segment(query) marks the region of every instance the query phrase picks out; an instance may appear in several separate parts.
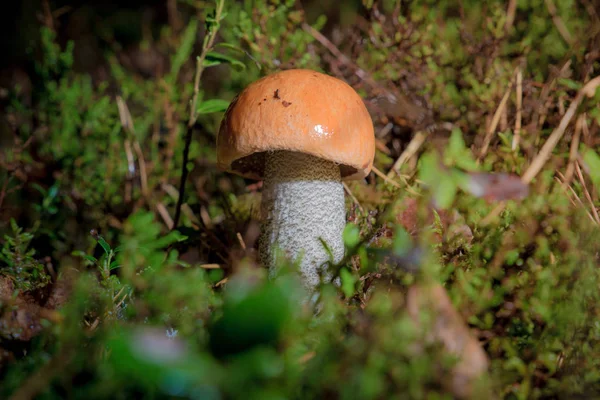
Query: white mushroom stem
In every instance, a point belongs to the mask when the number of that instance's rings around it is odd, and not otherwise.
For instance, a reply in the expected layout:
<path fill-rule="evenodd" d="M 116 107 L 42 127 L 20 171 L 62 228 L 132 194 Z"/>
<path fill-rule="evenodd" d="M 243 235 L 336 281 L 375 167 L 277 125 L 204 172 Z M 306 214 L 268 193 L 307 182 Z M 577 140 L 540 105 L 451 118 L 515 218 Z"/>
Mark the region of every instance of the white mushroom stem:
<path fill-rule="evenodd" d="M 346 221 L 345 214 L 344 193 L 339 166 L 332 162 L 306 154 L 286 151 L 275 151 L 266 154 L 262 206 L 262 216 L 263 222 L 260 246 L 260 257 L 273 273 L 278 264 L 277 250 L 281 250 L 294 261 L 301 257 L 300 268 L 305 286 L 311 290 L 319 283 L 319 267 L 331 259 L 320 238 L 326 243 L 332 253 L 334 262 L 340 262 L 344 254 L 343 232 Z"/>

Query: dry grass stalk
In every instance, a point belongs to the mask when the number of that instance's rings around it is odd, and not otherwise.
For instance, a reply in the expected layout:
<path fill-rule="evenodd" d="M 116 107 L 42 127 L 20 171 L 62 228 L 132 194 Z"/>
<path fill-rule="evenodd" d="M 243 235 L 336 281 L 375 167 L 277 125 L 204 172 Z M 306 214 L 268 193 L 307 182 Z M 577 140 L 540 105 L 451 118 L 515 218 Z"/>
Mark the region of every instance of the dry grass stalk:
<path fill-rule="evenodd" d="M 482 146 L 479 157 L 481 159 L 487 154 L 494 132 L 495 132 L 501 117 L 505 109 L 510 93 L 513 84 L 511 79 L 511 82 L 499 104 L 495 112 L 491 122 L 487 130 Z"/>
<path fill-rule="evenodd" d="M 211 264 L 206 264 L 200 265 L 201 268 L 206 269 L 220 269 L 221 267 L 221 265 L 220 264 L 210 263 Z"/>
<path fill-rule="evenodd" d="M 238 233 L 237 231 L 236 236 L 240 244 L 241 248 L 245 251 L 247 250 L 247 247 L 245 241 L 239 231 Z"/>
<path fill-rule="evenodd" d="M 171 230 L 173 227 L 173 220 L 170 215 L 163 203 L 159 202 L 156 204 L 156 208 L 159 214 L 165 223 L 168 229 Z"/>
<path fill-rule="evenodd" d="M 584 95 L 588 95 L 595 92 L 595 90 L 600 84 L 600 76 L 599 76 L 587 82 L 574 99 L 560 122 L 559 126 L 555 129 L 547 140 L 538 154 L 522 177 L 523 182 L 530 183 L 541 170 L 549 158 L 558 143 L 564 134 L 567 127 L 574 115 L 578 107 L 582 100 Z"/>
<path fill-rule="evenodd" d="M 423 132 L 417 132 L 413 138 L 404 151 L 395 162 L 390 170 L 387 175 L 388 178 L 392 178 L 396 174 L 399 172 L 401 166 L 408 160 L 416 154 L 427 138 L 427 134 Z"/>
<path fill-rule="evenodd" d="M 375 167 L 373 165 L 372 170 L 375 174 L 381 178 L 387 183 L 399 189 L 403 188 L 399 185 L 399 184 L 388 177 L 383 173 Z"/>
<path fill-rule="evenodd" d="M 554 130 L 530 165 L 521 178 L 524 183 L 529 184 L 537 175 L 550 157 L 554 149 L 564 134 L 566 129 L 569 124 L 582 100 L 584 95 L 590 97 L 595 93 L 596 88 L 600 86 L 600 75 L 587 82 L 584 86 L 578 93 L 561 120 L 558 127 Z M 501 201 L 481 222 L 481 225 L 487 225 L 497 217 L 505 207 L 506 203 Z"/>
<path fill-rule="evenodd" d="M 600 223 L 600 217 L 596 209 L 592 198 L 587 187 L 587 185 L 584 178 L 578 161 L 575 164 L 575 169 L 583 189 L 586 198 L 590 204 L 591 209 L 595 220 L 599 225 Z"/>
<path fill-rule="evenodd" d="M 545 0 L 545 3 L 552 18 L 553 22 L 557 29 L 560 34 L 567 43 L 572 46 L 574 42 L 572 37 L 566 26 L 559 15 L 557 14 L 557 10 L 552 0 Z"/>
<path fill-rule="evenodd" d="M 128 137 L 126 138 L 125 143 L 126 154 L 128 162 L 128 172 L 132 178 L 135 171 L 134 158 L 132 152 L 132 145 L 138 159 L 140 174 L 140 182 L 142 193 L 146 198 L 149 193 L 148 187 L 147 170 L 145 161 L 141 147 L 135 136 L 135 128 L 131 114 L 127 105 L 121 96 L 117 96 L 116 99 L 121 124 Z"/>
<path fill-rule="evenodd" d="M 578 151 L 582 129 L 583 122 L 585 118 L 585 114 L 581 114 L 576 120 L 574 133 L 570 148 L 569 157 L 569 162 L 565 174 L 565 180 L 567 184 L 571 182 L 575 169 L 575 164 L 577 160 L 578 156 Z"/>
<path fill-rule="evenodd" d="M 560 183 L 561 183 L 561 187 L 565 190 L 565 192 L 569 198 L 569 199 L 574 206 L 577 207 L 571 196 L 576 199 L 580 207 L 586 211 L 586 213 L 592 222 L 596 222 L 595 218 L 592 215 L 587 209 L 581 199 L 570 185 L 566 183 L 564 175 L 557 171 L 558 176 L 554 178 Z"/>
<path fill-rule="evenodd" d="M 510 0 L 507 8 L 506 15 L 505 30 L 508 32 L 513 25 L 516 12 L 517 0 Z"/>
<path fill-rule="evenodd" d="M 512 144 L 512 150 L 515 151 L 518 149 L 520 143 L 522 120 L 522 99 L 523 95 L 522 84 L 522 71 L 519 66 L 517 73 L 516 82 L 516 115 L 514 133 Z"/>
<path fill-rule="evenodd" d="M 364 213 L 364 210 L 357 198 L 354 195 L 348 186 L 345 182 L 343 182 L 343 186 L 346 191 L 350 197 L 357 206 L 362 213 Z"/>

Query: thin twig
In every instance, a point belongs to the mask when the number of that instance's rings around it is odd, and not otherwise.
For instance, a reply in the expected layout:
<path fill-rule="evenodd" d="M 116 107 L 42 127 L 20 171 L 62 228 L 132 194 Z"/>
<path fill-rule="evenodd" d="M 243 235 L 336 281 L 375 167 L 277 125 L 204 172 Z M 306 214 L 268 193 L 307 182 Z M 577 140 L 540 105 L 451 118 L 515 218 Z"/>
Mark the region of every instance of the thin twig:
<path fill-rule="evenodd" d="M 393 165 L 390 171 L 388 172 L 387 177 L 391 178 L 399 172 L 401 166 L 412 157 L 416 154 L 427 138 L 427 134 L 423 132 L 417 132 L 411 141 L 406 148 Z"/>
<path fill-rule="evenodd" d="M 569 155 L 569 162 L 565 174 L 565 181 L 568 185 L 570 183 L 572 178 L 575 171 L 575 164 L 577 160 L 581 133 L 582 131 L 583 120 L 585 119 L 585 113 L 580 115 L 579 115 L 576 121 L 574 134 L 571 143 Z"/>
<path fill-rule="evenodd" d="M 386 124 L 376 135 L 377 138 L 382 139 L 389 134 L 389 133 L 393 128 L 394 124 L 390 122 Z"/>
<path fill-rule="evenodd" d="M 507 107 L 504 107 L 504 109 L 502 111 L 499 124 L 499 129 L 501 132 L 505 132 L 507 130 L 508 126 L 508 112 Z"/>
<path fill-rule="evenodd" d="M 227 277 L 226 277 L 215 284 L 215 287 L 219 287 L 226 284 L 227 283 L 229 278 Z"/>
<path fill-rule="evenodd" d="M 386 146 L 384 142 L 377 138 L 375 138 L 375 145 L 376 149 L 387 155 L 390 155 L 391 153 L 391 152 Z"/>
<path fill-rule="evenodd" d="M 124 140 L 124 145 L 128 166 L 126 177 L 125 194 L 125 202 L 128 203 L 132 200 L 133 192 L 133 186 L 132 182 L 134 177 L 135 171 L 134 159 L 130 141 L 129 139 Z"/>
<path fill-rule="evenodd" d="M 581 199 L 577 194 L 573 188 L 565 181 L 565 177 L 557 170 L 557 174 L 558 176 L 554 178 L 560 183 L 561 183 L 561 187 L 565 190 L 565 192 L 569 198 L 569 199 L 574 206 L 576 205 L 569 194 L 569 191 L 566 190 L 569 189 L 574 198 L 575 198 L 581 207 L 586 213 L 592 222 L 597 222 L 592 215 L 587 209 Z"/>
<path fill-rule="evenodd" d="M 236 235 L 241 247 L 242 247 L 243 250 L 246 251 L 247 247 L 245 242 L 240 232 L 237 232 Z"/>
<path fill-rule="evenodd" d="M 204 264 L 200 265 L 200 268 L 207 269 L 220 269 L 222 265 L 214 263 L 209 263 L 211 264 Z"/>
<path fill-rule="evenodd" d="M 117 96 L 116 98 L 119 114 L 121 124 L 128 137 L 125 142 L 125 146 L 128 163 L 128 171 L 130 175 L 130 179 L 133 179 L 135 170 L 133 153 L 131 147 L 133 142 L 133 149 L 137 155 L 140 172 L 140 182 L 143 196 L 147 198 L 149 194 L 148 187 L 147 168 L 141 147 L 137 139 L 134 125 L 132 117 L 128 107 L 126 103 L 121 96 Z"/>
<path fill-rule="evenodd" d="M 203 204 L 200 209 L 200 217 L 202 221 L 202 222 L 207 229 L 211 229 L 214 225 L 212 219 L 211 219 L 207 209 Z"/>
<path fill-rule="evenodd" d="M 202 50 L 196 61 L 196 71 L 194 81 L 194 87 L 193 96 L 190 105 L 190 113 L 185 136 L 185 142 L 183 154 L 183 161 L 182 170 L 179 188 L 179 194 L 176 207 L 175 215 L 173 221 L 173 229 L 177 228 L 181 213 L 185 191 L 185 186 L 189 172 L 187 166 L 189 159 L 189 152 L 192 139 L 193 129 L 197 121 L 197 107 L 199 92 L 200 81 L 204 68 L 203 64 L 208 53 L 213 47 L 219 28 L 219 22 L 221 21 L 225 0 L 217 0 L 215 15 L 216 24 L 211 25 L 204 39 Z"/>
<path fill-rule="evenodd" d="M 512 150 L 515 151 L 519 148 L 521 132 L 522 116 L 522 99 L 523 95 L 522 84 L 522 71 L 520 66 L 517 73 L 516 102 L 516 111 L 515 130 L 512 143 Z"/>
<path fill-rule="evenodd" d="M 320 32 L 305 22 L 301 25 L 303 29 L 312 36 L 344 64 L 352 68 L 353 71 L 356 76 L 370 84 L 370 85 L 376 87 L 380 87 L 366 72 L 351 61 L 350 58 L 345 55 L 326 37 Z"/>
<path fill-rule="evenodd" d="M 191 208 L 188 204 L 182 204 L 182 213 L 185 214 L 188 219 L 195 225 L 200 225 L 201 223 L 197 216 L 196 216 Z M 173 186 L 167 183 L 163 183 L 161 187 L 176 203 L 178 199 L 179 195 L 178 189 Z M 197 229 L 197 226 L 192 226 L 196 229 Z"/>
<path fill-rule="evenodd" d="M 306 353 L 298 359 L 298 364 L 304 364 L 311 360 L 317 354 L 315 351 L 311 351 L 307 353 Z"/>
<path fill-rule="evenodd" d="M 582 0 L 587 11 L 590 16 L 594 21 L 593 26 L 597 26 L 596 27 L 600 26 L 600 17 L 593 3 L 588 0 Z"/>
<path fill-rule="evenodd" d="M 177 8 L 177 0 L 167 0 L 167 12 L 169 24 L 172 27 L 173 31 L 177 33 L 181 30 L 182 24 L 178 9 Z"/>
<path fill-rule="evenodd" d="M 148 197 L 149 193 L 148 188 L 148 182 L 146 165 L 142 150 L 140 145 L 137 139 L 133 143 L 133 148 L 136 153 L 138 157 L 138 161 L 140 173 L 140 180 L 142 193 L 144 197 Z"/>
<path fill-rule="evenodd" d="M 48 0 L 44 0 L 42 1 L 42 5 L 44 16 L 44 22 L 47 27 L 51 30 L 54 31 L 54 20 L 50 5 Z"/>
<path fill-rule="evenodd" d="M 343 186 L 346 191 L 353 201 L 355 203 L 362 213 L 364 213 L 364 210 L 357 198 L 354 195 L 348 186 L 345 182 L 343 182 Z"/>
<path fill-rule="evenodd" d="M 550 94 L 555 88 L 558 78 L 565 75 L 571 66 L 571 60 L 567 59 L 560 69 L 556 72 L 552 72 L 547 81 L 542 87 L 537 106 L 531 119 L 536 124 L 533 128 L 536 133 L 536 143 L 537 141 L 537 136 L 540 130 L 538 128 L 543 125 L 551 100 L 549 97 Z"/>
<path fill-rule="evenodd" d="M 517 0 L 510 0 L 507 9 L 506 14 L 505 31 L 507 31 L 508 32 L 513 25 L 516 12 Z"/>
<path fill-rule="evenodd" d="M 172 218 L 171 218 L 167 209 L 161 201 L 156 204 L 156 208 L 158 212 L 167 226 L 169 230 L 173 229 L 174 224 Z"/>
<path fill-rule="evenodd" d="M 552 18 L 553 22 L 560 34 L 567 43 L 572 46 L 574 43 L 571 35 L 561 18 L 557 13 L 557 9 L 552 0 L 545 0 L 546 5 L 549 12 Z"/>
<path fill-rule="evenodd" d="M 498 217 L 503 210 L 506 205 L 506 201 L 501 201 L 489 214 L 480 221 L 480 226 L 485 226 L 489 224 Z"/>
<path fill-rule="evenodd" d="M 498 106 L 486 133 L 486 135 L 484 139 L 479 157 L 481 159 L 486 155 L 494 133 L 495 132 L 501 116 L 506 106 L 513 84 L 512 79 L 506 91 Z"/>
<path fill-rule="evenodd" d="M 403 187 L 388 177 L 378 169 L 374 166 L 373 165 L 372 170 L 375 174 L 381 178 L 387 183 L 399 189 L 400 189 Z"/>
<path fill-rule="evenodd" d="M 416 196 L 421 196 L 421 194 L 411 187 L 406 176 L 401 175 L 397 175 L 403 182 L 405 186 L 403 187 L 397 182 L 390 178 L 378 169 L 373 166 L 373 171 L 376 175 L 380 177 L 386 182 L 397 188 L 404 189 L 409 193 Z"/>
<path fill-rule="evenodd" d="M 559 115 L 564 115 L 565 111 L 564 99 L 564 95 L 562 94 L 560 94 L 557 99 L 557 104 L 559 111 Z"/>
<path fill-rule="evenodd" d="M 125 290 L 126 286 L 123 286 L 115 296 L 113 296 L 113 302 L 115 302 L 120 296 L 124 290 Z"/>
<path fill-rule="evenodd" d="M 577 207 L 577 205 L 575 201 L 573 199 L 571 195 L 568 191 L 568 189 L 571 189 L 572 191 L 572 188 L 564 182 L 560 180 L 561 179 L 557 176 L 554 177 L 554 178 L 557 182 L 561 184 L 561 186 L 567 195 L 568 198 L 571 203 L 574 207 Z M 593 216 L 592 219 L 593 221 Z"/>
<path fill-rule="evenodd" d="M 582 129 L 582 133 L 584 138 L 589 140 L 590 139 L 590 133 L 587 121 L 587 116 L 586 114 L 586 118 L 583 119 Z"/>
<path fill-rule="evenodd" d="M 600 216 L 599 216 L 594 204 L 593 200 L 587 188 L 587 186 L 580 167 L 579 162 L 575 162 L 575 169 L 581 184 L 582 185 L 584 194 L 586 198 L 590 204 L 593 216 L 594 216 L 595 221 L 599 224 L 600 224 Z"/>

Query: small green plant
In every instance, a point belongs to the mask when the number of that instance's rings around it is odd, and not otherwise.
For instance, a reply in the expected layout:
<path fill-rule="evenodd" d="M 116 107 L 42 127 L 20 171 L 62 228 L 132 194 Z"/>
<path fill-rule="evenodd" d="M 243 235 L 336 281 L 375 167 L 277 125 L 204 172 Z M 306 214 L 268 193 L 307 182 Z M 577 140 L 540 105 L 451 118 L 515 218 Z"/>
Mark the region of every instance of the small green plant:
<path fill-rule="evenodd" d="M 5 235 L 3 244 L 0 254 L 0 274 L 4 275 L 12 280 L 16 289 L 23 291 L 31 291 L 45 287 L 51 279 L 44 265 L 34 257 L 36 253 L 34 248 L 29 248 L 37 227 L 34 227 L 31 232 L 25 232 L 22 228 L 18 226 L 14 219 L 11 219 L 10 223 L 12 231 L 12 235 Z"/>
<path fill-rule="evenodd" d="M 100 274 L 101 280 L 102 282 L 106 282 L 110 279 L 112 271 L 120 267 L 115 258 L 120 249 L 118 248 L 113 249 L 99 233 L 93 229 L 90 233 L 96 241 L 98 245 L 102 248 L 103 252 L 99 259 L 91 255 L 86 254 L 81 251 L 77 251 L 73 252 L 73 255 L 82 257 L 84 259 L 92 265 L 96 267 Z"/>

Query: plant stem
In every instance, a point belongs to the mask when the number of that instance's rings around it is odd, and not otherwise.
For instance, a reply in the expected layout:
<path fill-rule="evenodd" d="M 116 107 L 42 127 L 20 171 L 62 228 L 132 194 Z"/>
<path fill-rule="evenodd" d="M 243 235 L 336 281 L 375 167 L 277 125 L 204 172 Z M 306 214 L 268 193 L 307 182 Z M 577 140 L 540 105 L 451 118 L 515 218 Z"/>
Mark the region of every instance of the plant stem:
<path fill-rule="evenodd" d="M 204 69 L 203 65 L 207 54 L 213 47 L 215 39 L 219 29 L 224 6 L 224 0 L 217 0 L 214 18 L 216 22 L 208 25 L 207 33 L 204 39 L 201 53 L 196 60 L 196 71 L 194 81 L 194 89 L 192 99 L 190 103 L 190 113 L 187 125 L 185 137 L 184 141 L 183 160 L 179 189 L 179 194 L 176 207 L 175 215 L 173 221 L 173 229 L 177 229 L 181 213 L 185 191 L 185 186 L 189 172 L 187 166 L 189 159 L 189 152 L 193 133 L 193 129 L 197 120 L 197 107 L 200 83 L 202 74 Z"/>

